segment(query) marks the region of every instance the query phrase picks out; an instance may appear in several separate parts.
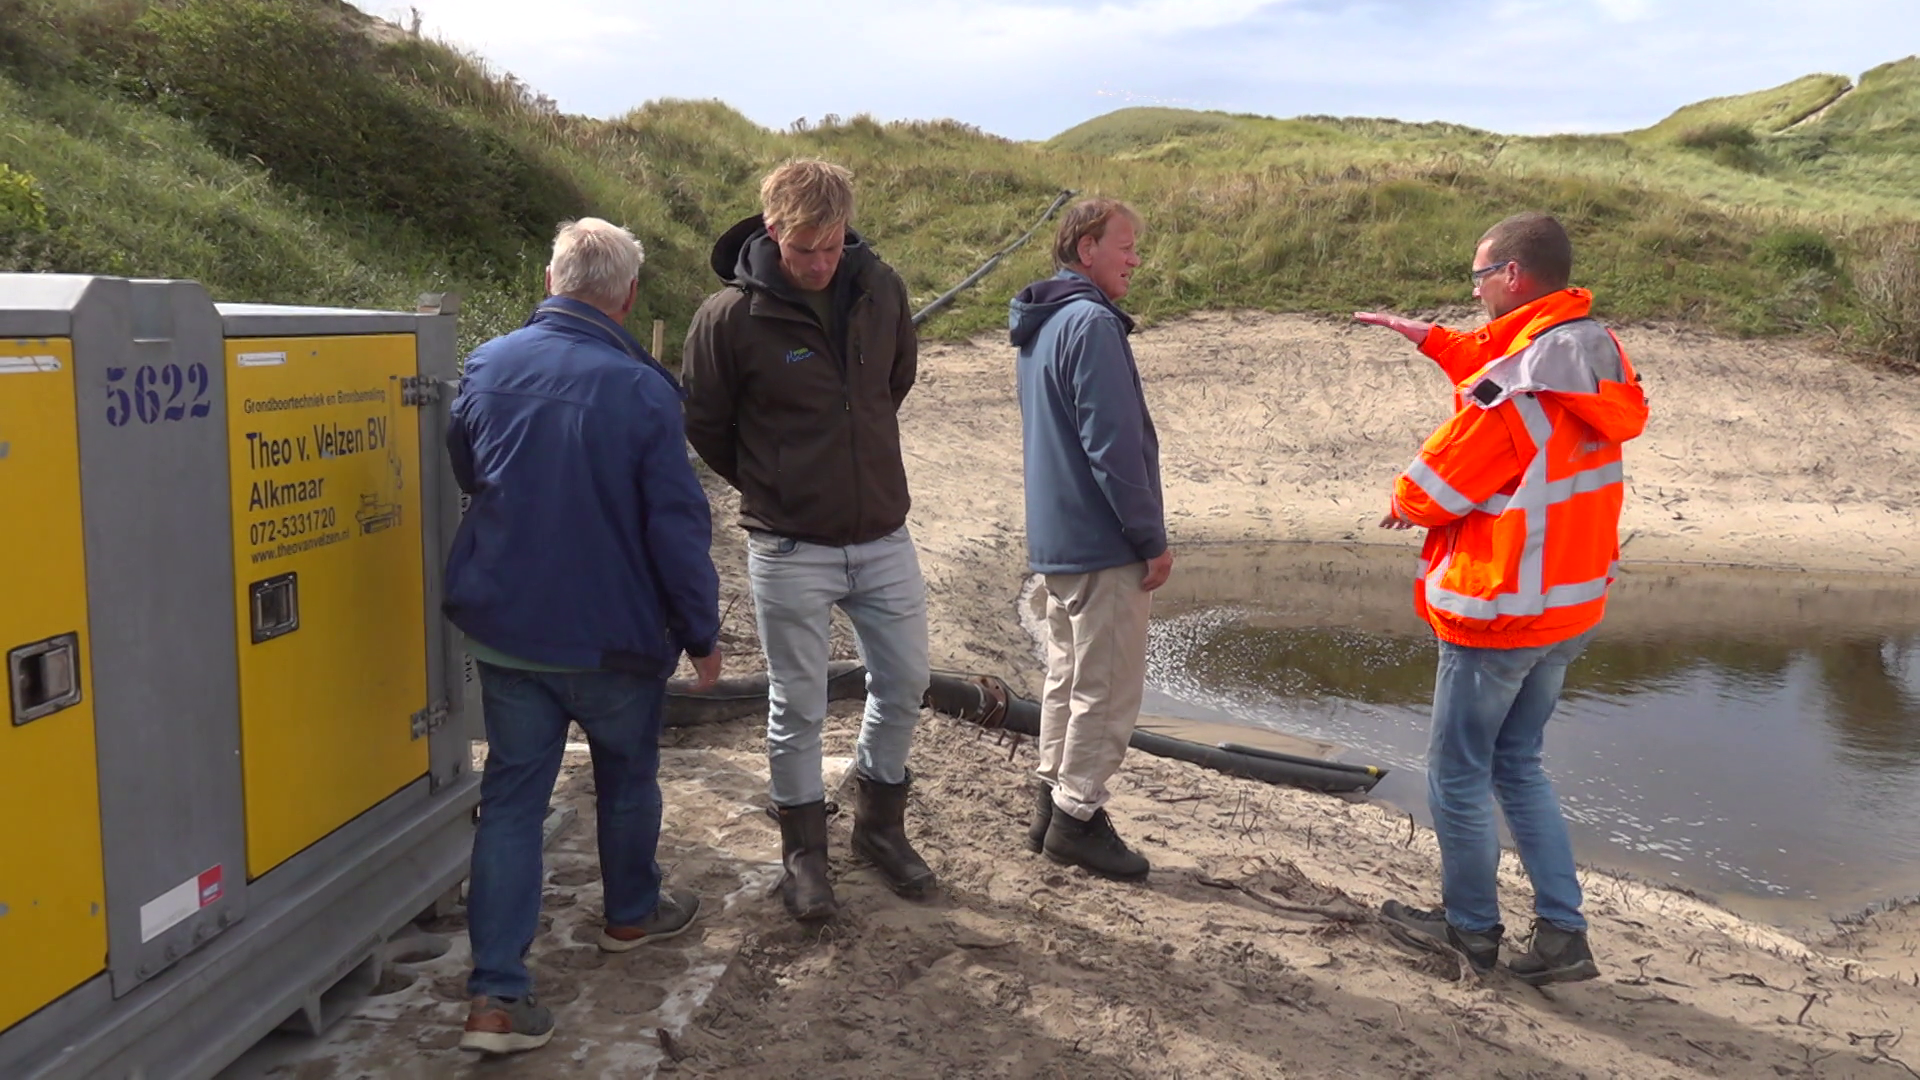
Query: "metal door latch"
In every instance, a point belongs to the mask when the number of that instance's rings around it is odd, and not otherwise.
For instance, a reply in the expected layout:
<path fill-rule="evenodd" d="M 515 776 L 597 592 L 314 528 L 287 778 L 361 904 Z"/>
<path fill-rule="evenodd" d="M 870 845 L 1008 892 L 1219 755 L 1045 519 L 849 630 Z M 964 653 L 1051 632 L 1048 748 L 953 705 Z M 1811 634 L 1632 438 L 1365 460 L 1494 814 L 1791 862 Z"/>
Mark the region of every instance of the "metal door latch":
<path fill-rule="evenodd" d="M 441 729 L 445 724 L 449 716 L 448 703 L 443 700 L 434 702 L 429 708 L 415 712 L 410 719 L 411 738 L 417 740 Z"/>
<path fill-rule="evenodd" d="M 78 634 L 69 633 L 11 650 L 6 656 L 13 725 L 19 726 L 48 716 L 79 703 L 81 699 Z"/>
<path fill-rule="evenodd" d="M 257 645 L 296 631 L 300 628 L 300 615 L 297 571 L 252 583 L 249 587 L 252 643 Z"/>

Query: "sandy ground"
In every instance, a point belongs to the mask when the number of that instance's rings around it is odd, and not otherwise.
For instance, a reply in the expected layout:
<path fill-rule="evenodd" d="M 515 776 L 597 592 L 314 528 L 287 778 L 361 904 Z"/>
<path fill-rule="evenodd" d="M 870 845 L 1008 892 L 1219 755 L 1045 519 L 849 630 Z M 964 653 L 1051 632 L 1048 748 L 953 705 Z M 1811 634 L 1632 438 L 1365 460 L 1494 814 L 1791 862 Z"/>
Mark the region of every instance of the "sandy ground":
<path fill-rule="evenodd" d="M 699 935 L 615 959 L 591 951 L 599 891 L 592 874 L 591 775 L 575 753 L 555 802 L 578 812 L 550 856 L 549 926 L 532 957 L 561 1029 L 552 1047 L 518 1060 L 479 1064 L 453 1052 L 464 944 L 457 915 L 432 928 L 452 942 L 444 956 L 397 967 L 396 989 L 266 1074 L 310 1080 L 368 1076 L 500 1076 L 995 1077 L 1919 1077 L 1920 973 L 1920 913 L 1898 908 L 1797 938 L 1684 895 L 1595 870 L 1584 875 L 1603 979 L 1541 991 L 1398 948 L 1367 913 L 1388 897 L 1437 902 L 1434 837 L 1390 808 L 1241 781 L 1134 754 L 1116 782 L 1115 819 L 1156 863 L 1146 886 L 1119 886 L 1055 867 L 1023 848 L 1031 746 L 1008 745 L 957 722 L 930 716 L 916 745 L 910 828 L 944 881 L 932 902 L 899 901 L 846 852 L 847 814 L 834 821 L 834 862 L 845 914 L 824 931 L 795 927 L 767 896 L 778 836 L 764 814 L 761 726 L 752 719 L 674 734 L 663 768 L 668 807 L 663 857 L 675 879 L 707 897 Z M 1920 385 L 1784 343 L 1739 343 L 1660 328 L 1622 328 L 1655 410 L 1648 435 L 1628 449 L 1627 558 L 1643 562 L 1816 568 L 1851 582 L 1835 603 L 1871 603 L 1873 572 L 1912 573 L 1920 556 L 1912 494 L 1920 485 Z M 1135 341 L 1160 432 L 1175 552 L 1222 541 L 1297 540 L 1417 546 L 1417 537 L 1375 531 L 1387 484 L 1448 407 L 1443 378 L 1395 334 L 1294 317 L 1218 313 L 1147 331 Z M 916 536 L 931 589 L 936 667 L 999 673 L 1032 690 L 1039 670 L 1018 616 L 1024 576 L 1018 422 L 1007 347 L 987 340 L 928 348 L 905 418 Z M 758 665 L 738 532 L 723 529 L 718 545 L 735 671 Z M 1529 888 L 1510 855 L 1502 873 L 1507 926 L 1529 924 Z M 829 754 L 849 754 L 855 719 L 843 708 L 830 723 Z"/>

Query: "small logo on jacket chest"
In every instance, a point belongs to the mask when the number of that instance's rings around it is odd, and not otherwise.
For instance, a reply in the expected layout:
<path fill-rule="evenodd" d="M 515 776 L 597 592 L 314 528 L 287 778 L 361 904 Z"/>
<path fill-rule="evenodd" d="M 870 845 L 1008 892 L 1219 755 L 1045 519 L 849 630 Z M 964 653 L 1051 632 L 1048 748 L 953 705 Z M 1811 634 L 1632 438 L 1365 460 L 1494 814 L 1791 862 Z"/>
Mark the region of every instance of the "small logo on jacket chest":
<path fill-rule="evenodd" d="M 801 347 L 786 351 L 785 362 L 789 364 L 798 363 L 813 357 L 817 354 L 811 348 Z"/>

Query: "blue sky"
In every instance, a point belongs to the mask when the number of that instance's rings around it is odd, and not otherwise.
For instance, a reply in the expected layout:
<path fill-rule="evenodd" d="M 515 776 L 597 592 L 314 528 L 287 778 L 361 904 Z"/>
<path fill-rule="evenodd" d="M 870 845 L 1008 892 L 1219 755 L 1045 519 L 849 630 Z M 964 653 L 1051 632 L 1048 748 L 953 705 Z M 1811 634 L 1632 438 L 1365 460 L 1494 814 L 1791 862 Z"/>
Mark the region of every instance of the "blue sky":
<path fill-rule="evenodd" d="M 1161 104 L 1277 115 L 1336 114 L 1451 121 L 1517 134 L 1622 130 L 1645 126 L 1690 101 L 1765 88 L 1814 71 L 1856 76 L 1871 66 L 1920 52 L 1920 0 L 1038 0 L 836 0 L 832 3 L 719 0 L 354 0 L 365 11 L 402 23 L 417 8 L 426 31 L 477 53 L 553 97 L 569 112 L 612 117 L 653 98 L 719 98 L 766 125 L 866 112 L 883 120 L 954 118 L 1014 139 L 1043 139 L 1092 116 L 1132 104 Z"/>

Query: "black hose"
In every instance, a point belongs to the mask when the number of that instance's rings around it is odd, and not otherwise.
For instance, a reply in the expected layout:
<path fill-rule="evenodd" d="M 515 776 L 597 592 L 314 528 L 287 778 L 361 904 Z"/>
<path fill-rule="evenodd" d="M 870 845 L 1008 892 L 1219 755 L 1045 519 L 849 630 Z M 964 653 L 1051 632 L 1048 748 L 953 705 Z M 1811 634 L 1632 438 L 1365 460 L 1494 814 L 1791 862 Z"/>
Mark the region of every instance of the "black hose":
<path fill-rule="evenodd" d="M 1135 729 L 1128 745 L 1150 755 L 1184 761 L 1226 774 L 1324 792 L 1369 791 L 1387 772 L 1383 768 L 1307 758 L 1235 743 L 1209 745 Z M 1039 733 L 1039 703 L 1013 693 L 1001 679 L 935 671 L 924 704 L 943 714 L 1036 738 Z M 768 687 L 766 675 L 725 679 L 708 691 L 696 693 L 680 683 L 670 684 L 665 719 L 667 727 L 688 727 L 726 721 L 766 711 Z M 859 699 L 865 695 L 865 668 L 854 662 L 837 662 L 829 668 L 828 697 L 831 701 Z"/>
<path fill-rule="evenodd" d="M 926 705 L 938 712 L 977 723 L 989 720 L 994 708 L 992 695 L 972 676 L 947 672 L 933 672 L 925 700 Z M 1037 703 L 1013 694 L 1003 681 L 991 679 L 998 689 L 1005 690 L 1007 706 L 1006 715 L 990 725 L 1031 737 L 1039 735 L 1039 707 Z"/>
<path fill-rule="evenodd" d="M 1305 757 L 1268 749 L 1229 742 L 1214 744 L 1220 749 L 1233 753 L 1309 766 L 1359 773 L 1377 777 L 1385 774 L 1380 767 Z"/>
<path fill-rule="evenodd" d="M 1132 748 L 1152 755 L 1180 760 L 1222 773 L 1324 792 L 1369 791 L 1385 771 L 1356 771 L 1309 759 L 1279 760 L 1272 757 L 1252 755 L 1144 731 L 1136 730 L 1129 741 Z"/>
<path fill-rule="evenodd" d="M 1185 761 L 1222 773 L 1323 792 L 1369 792 L 1388 771 L 1383 768 L 1317 760 L 1229 743 L 1213 746 L 1135 729 L 1128 745 L 1147 754 Z M 1039 735 L 1039 703 L 1013 693 L 1002 680 L 945 672 L 934 672 L 925 704 L 943 714 L 1032 737 Z"/>
<path fill-rule="evenodd" d="M 693 692 L 687 683 L 669 683 L 664 721 L 666 727 L 689 727 L 722 722 L 757 713 L 765 714 L 768 702 L 768 683 L 766 675 L 722 679 L 712 690 Z M 865 696 L 865 668 L 857 662 L 843 662 L 829 664 L 828 700 L 833 701 L 856 699 Z"/>

